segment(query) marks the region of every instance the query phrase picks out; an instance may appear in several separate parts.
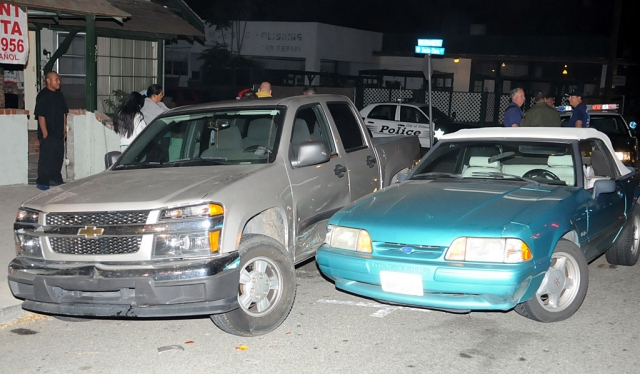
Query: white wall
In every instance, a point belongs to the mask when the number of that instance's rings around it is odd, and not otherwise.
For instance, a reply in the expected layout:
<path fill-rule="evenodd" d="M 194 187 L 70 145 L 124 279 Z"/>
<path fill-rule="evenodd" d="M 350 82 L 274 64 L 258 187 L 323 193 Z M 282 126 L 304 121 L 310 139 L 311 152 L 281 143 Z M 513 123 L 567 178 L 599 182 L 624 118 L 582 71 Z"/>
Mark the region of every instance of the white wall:
<path fill-rule="evenodd" d="M 108 151 L 120 151 L 120 143 L 119 136 L 112 130 L 103 125 L 96 117 L 94 113 L 81 111 L 82 114 L 69 114 L 67 122 L 68 129 L 67 152 L 67 157 L 70 161 L 67 171 L 67 178 L 75 180 L 98 173 L 105 170 L 104 160 L 104 156 Z"/>
<path fill-rule="evenodd" d="M 0 185 L 28 184 L 28 149 L 27 114 L 17 114 L 15 115 L 0 115 L 0 128 L 2 128 L 2 135 L 6 140 L 0 148 L 0 175 L 3 175 L 0 179 Z"/>

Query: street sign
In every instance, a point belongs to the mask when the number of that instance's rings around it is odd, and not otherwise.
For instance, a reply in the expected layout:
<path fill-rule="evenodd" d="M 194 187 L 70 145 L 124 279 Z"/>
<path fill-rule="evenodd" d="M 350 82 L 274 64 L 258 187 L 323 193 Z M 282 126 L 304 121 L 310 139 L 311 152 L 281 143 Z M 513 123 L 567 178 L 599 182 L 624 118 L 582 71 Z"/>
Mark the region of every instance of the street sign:
<path fill-rule="evenodd" d="M 615 86 L 625 86 L 626 80 L 626 76 L 618 75 L 614 75 L 612 80 L 612 84 Z"/>
<path fill-rule="evenodd" d="M 423 46 L 421 46 L 417 45 L 419 46 L 415 46 L 415 53 L 421 54 L 440 55 L 444 55 L 445 51 L 445 48 Z"/>
<path fill-rule="evenodd" d="M 442 47 L 443 43 L 443 39 L 418 39 L 418 46 L 433 47 Z"/>

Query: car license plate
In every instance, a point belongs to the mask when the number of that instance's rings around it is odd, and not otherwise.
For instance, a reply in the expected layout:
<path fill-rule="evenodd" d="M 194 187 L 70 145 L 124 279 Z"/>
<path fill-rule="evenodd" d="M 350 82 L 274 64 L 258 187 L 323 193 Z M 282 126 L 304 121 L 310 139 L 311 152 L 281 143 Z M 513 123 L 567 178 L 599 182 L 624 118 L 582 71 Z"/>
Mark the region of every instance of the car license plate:
<path fill-rule="evenodd" d="M 422 276 L 419 274 L 410 274 L 386 271 L 380 271 L 380 278 L 383 291 L 387 292 L 419 296 L 423 296 L 423 291 Z"/>

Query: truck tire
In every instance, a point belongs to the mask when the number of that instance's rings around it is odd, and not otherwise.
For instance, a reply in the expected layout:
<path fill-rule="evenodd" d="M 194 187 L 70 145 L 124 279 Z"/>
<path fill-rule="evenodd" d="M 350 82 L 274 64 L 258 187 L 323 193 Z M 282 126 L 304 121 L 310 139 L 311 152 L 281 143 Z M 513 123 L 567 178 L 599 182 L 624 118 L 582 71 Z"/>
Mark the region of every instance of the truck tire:
<path fill-rule="evenodd" d="M 296 288 L 295 270 L 292 262 L 286 256 L 284 246 L 272 238 L 261 235 L 246 235 L 240 244 L 240 279 L 238 293 L 239 308 L 222 314 L 216 314 L 210 316 L 215 325 L 224 331 L 239 336 L 258 336 L 274 330 L 284 321 L 290 312 L 294 303 Z"/>
<path fill-rule="evenodd" d="M 635 208 L 633 212 L 626 223 L 622 231 L 614 244 L 605 254 L 607 262 L 615 265 L 632 266 L 637 263 L 639 256 L 640 232 L 640 215 Z"/>
<path fill-rule="evenodd" d="M 552 255 L 552 261 L 539 288 L 531 299 L 515 306 L 515 311 L 522 316 L 541 322 L 556 322 L 564 320 L 572 316 L 579 308 L 584 300 L 588 287 L 588 263 L 577 245 L 565 239 L 559 241 Z"/>

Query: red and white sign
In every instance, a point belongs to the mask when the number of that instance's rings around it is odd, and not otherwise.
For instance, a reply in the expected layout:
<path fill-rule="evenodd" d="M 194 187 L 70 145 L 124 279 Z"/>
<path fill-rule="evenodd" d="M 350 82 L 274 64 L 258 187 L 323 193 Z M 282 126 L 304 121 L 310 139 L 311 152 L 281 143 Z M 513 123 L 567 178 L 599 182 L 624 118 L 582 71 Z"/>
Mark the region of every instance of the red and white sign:
<path fill-rule="evenodd" d="M 18 5 L 4 3 L 0 3 L 0 63 L 11 64 L 18 64 L 22 65 L 26 64 L 28 57 L 28 36 L 27 15 Z"/>

